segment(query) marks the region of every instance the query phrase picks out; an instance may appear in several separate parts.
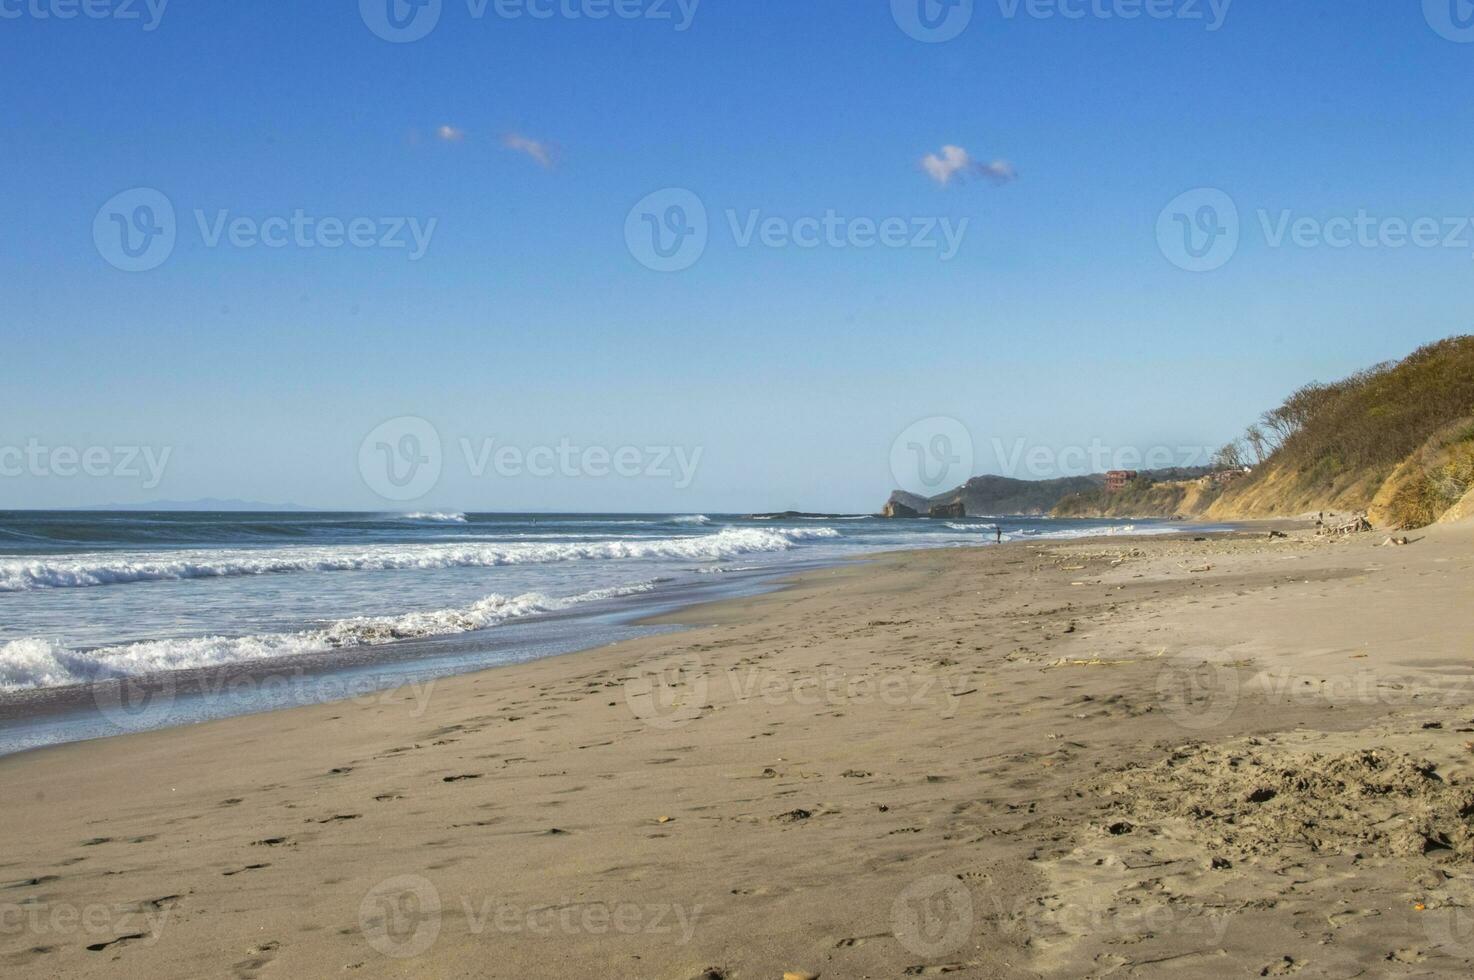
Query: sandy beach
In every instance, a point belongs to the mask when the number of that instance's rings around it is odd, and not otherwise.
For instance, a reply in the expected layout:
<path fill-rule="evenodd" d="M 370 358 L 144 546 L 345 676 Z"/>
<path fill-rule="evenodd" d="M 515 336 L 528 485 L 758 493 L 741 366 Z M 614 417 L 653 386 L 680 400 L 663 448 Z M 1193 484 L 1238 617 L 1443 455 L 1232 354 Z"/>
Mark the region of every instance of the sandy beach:
<path fill-rule="evenodd" d="M 1474 759 L 1473 526 L 1416 531 L 1407 547 L 1384 546 L 1385 534 L 1319 540 L 1310 530 L 1032 543 L 897 554 L 806 575 L 769 595 L 684 610 L 680 632 L 347 701 L 56 747 L 0 759 L 0 973 L 32 977 L 611 977 L 668 980 L 814 977 L 1466 976 L 1474 962 Z"/>

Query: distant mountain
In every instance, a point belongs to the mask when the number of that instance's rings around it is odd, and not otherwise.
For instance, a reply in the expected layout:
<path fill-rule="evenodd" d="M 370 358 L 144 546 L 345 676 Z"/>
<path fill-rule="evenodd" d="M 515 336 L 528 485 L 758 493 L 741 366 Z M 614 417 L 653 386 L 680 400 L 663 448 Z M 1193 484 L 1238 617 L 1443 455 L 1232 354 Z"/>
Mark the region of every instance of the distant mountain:
<path fill-rule="evenodd" d="M 907 509 L 923 517 L 934 511 L 943 516 L 1043 515 L 1052 510 L 1058 502 L 1069 495 L 1092 492 L 1103 486 L 1104 478 L 1098 475 L 1037 481 L 1029 481 L 997 476 L 979 476 L 952 490 L 928 498 L 898 490 L 892 494 L 887 508 L 888 512 L 904 514 Z"/>
<path fill-rule="evenodd" d="M 110 504 L 79 508 L 86 511 L 155 512 L 247 512 L 268 513 L 313 512 L 319 509 L 291 503 L 273 504 L 235 499 L 202 498 L 190 501 L 175 501 L 169 500 L 127 504 Z"/>

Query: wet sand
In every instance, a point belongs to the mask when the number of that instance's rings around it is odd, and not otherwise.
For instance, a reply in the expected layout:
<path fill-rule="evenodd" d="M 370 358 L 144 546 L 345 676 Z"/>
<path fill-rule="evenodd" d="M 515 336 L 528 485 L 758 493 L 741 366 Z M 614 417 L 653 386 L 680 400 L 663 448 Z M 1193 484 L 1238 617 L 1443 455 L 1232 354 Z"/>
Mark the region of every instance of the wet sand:
<path fill-rule="evenodd" d="M 347 701 L 49 748 L 0 760 L 0 973 L 38 977 L 475 977 L 781 978 L 787 973 L 833 977 L 1467 976 L 1474 961 L 1474 794 L 1474 526 L 1422 531 L 1408 547 L 1381 547 L 1382 534 L 1328 542 L 1305 532 L 1051 542 L 901 554 L 804 575 L 778 593 L 684 610 L 686 631 Z"/>

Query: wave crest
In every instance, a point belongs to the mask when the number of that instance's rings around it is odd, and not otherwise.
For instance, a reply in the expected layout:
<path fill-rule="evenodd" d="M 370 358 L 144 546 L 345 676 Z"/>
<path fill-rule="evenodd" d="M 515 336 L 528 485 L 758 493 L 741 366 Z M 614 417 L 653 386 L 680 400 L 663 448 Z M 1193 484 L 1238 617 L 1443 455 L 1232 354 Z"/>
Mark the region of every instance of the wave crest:
<path fill-rule="evenodd" d="M 9 559 L 0 561 L 0 593 L 53 588 L 89 587 L 154 581 L 247 576 L 284 573 L 490 567 L 515 564 L 656 558 L 710 561 L 751 553 L 785 551 L 806 540 L 840 537 L 832 528 L 725 528 L 715 533 L 691 537 L 609 539 L 586 542 L 514 542 L 274 549 L 270 551 L 231 550 L 80 555 L 46 561 Z"/>
<path fill-rule="evenodd" d="M 353 617 L 308 630 L 235 637 L 211 636 L 152 641 L 75 651 L 51 640 L 29 638 L 0 644 L 0 692 L 61 686 L 104 679 L 219 666 L 356 647 L 376 646 L 403 640 L 466 633 L 490 628 L 512 619 L 562 610 L 581 603 L 652 591 L 655 582 L 601 589 L 568 597 L 552 598 L 537 592 L 511 597 L 493 594 L 469 606 L 382 617 Z"/>

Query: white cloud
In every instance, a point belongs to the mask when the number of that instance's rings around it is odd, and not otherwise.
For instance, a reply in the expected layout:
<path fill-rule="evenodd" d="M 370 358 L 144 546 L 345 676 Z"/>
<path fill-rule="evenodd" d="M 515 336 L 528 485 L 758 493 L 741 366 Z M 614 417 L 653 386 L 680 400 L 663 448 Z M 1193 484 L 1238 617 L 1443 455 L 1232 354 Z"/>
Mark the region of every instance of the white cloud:
<path fill-rule="evenodd" d="M 554 148 L 544 142 L 515 133 L 507 133 L 502 138 L 503 145 L 510 149 L 526 154 L 541 166 L 545 168 L 550 168 L 554 165 L 555 157 Z"/>
<path fill-rule="evenodd" d="M 974 160 L 966 149 L 955 145 L 944 145 L 940 152 L 926 155 L 921 161 L 921 168 L 938 184 L 946 186 L 958 179 L 964 179 L 969 176 L 983 176 L 999 184 L 1010 182 L 1018 176 L 1009 161 L 998 159 L 987 164 Z"/>
<path fill-rule="evenodd" d="M 443 141 L 450 142 L 461 142 L 465 137 L 465 131 L 449 124 L 445 124 L 438 127 L 435 132 L 437 138 Z"/>

